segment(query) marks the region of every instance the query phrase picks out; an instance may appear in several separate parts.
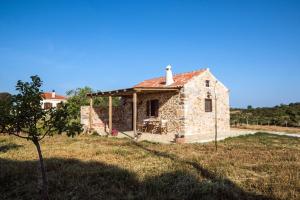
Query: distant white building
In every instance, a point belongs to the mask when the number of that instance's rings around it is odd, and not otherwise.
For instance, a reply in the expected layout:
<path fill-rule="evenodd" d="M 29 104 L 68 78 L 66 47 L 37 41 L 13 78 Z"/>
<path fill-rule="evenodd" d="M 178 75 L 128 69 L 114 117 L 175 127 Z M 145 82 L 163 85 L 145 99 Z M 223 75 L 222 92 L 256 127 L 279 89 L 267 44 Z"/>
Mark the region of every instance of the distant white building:
<path fill-rule="evenodd" d="M 67 100 L 67 98 L 61 95 L 57 95 L 54 90 L 51 92 L 44 92 L 42 95 L 43 100 L 42 101 L 42 107 L 43 109 L 47 109 L 59 107 L 60 103 L 65 103 Z"/>

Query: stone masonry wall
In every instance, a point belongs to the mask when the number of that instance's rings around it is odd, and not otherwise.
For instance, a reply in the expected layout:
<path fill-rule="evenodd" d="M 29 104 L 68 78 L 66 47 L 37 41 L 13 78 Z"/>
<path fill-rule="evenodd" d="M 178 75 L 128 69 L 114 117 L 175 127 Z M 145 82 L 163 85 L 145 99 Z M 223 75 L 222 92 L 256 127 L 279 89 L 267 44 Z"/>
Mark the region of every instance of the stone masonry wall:
<path fill-rule="evenodd" d="M 219 139 L 224 138 L 229 136 L 230 132 L 229 117 L 230 119 L 229 106 L 229 91 L 220 83 L 216 83 L 216 78 L 208 71 L 203 74 L 190 80 L 184 87 L 184 102 L 185 124 L 185 128 L 184 132 L 185 136 L 187 142 L 193 142 L 200 141 L 202 142 L 214 140 L 215 134 L 215 91 L 217 95 L 217 123 L 218 137 Z M 212 112 L 205 112 L 205 100 L 209 93 L 212 100 Z M 205 81 L 210 80 L 210 87 L 206 87 Z"/>
<path fill-rule="evenodd" d="M 137 123 L 142 123 L 144 119 L 150 118 L 147 115 L 147 100 L 153 100 L 157 99 L 159 102 L 159 108 L 157 120 L 158 119 L 168 120 L 167 127 L 168 125 L 168 133 L 171 134 L 179 133 L 183 131 L 184 117 L 183 103 L 180 97 L 181 92 L 158 92 L 160 93 L 142 94 L 138 93 L 137 98 Z M 132 124 L 132 98 L 130 97 L 128 98 L 123 98 L 123 102 L 126 112 L 124 112 L 124 117 L 126 121 L 127 119 L 127 124 Z"/>
<path fill-rule="evenodd" d="M 105 134 L 108 130 L 108 107 L 102 108 L 104 107 L 93 107 L 92 112 L 92 129 L 96 131 L 100 134 Z M 120 107 L 113 107 L 113 128 L 115 128 L 119 130 L 124 130 L 125 125 L 124 116 L 124 110 Z M 81 122 L 85 127 L 89 127 L 89 118 L 90 106 L 82 106 L 81 109 Z"/>

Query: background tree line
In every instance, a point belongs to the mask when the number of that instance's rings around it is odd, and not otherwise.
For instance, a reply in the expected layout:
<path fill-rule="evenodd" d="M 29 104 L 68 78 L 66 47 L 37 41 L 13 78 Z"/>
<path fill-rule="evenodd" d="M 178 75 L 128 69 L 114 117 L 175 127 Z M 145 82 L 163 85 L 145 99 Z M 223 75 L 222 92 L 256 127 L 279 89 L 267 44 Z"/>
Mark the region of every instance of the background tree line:
<path fill-rule="evenodd" d="M 253 108 L 252 106 L 248 106 L 247 109 L 235 108 L 231 108 L 231 125 L 245 124 L 262 125 L 272 125 L 281 126 L 296 127 L 300 127 L 300 102 L 296 103 L 291 103 L 287 105 L 283 104 L 278 105 L 274 107 L 263 107 Z"/>

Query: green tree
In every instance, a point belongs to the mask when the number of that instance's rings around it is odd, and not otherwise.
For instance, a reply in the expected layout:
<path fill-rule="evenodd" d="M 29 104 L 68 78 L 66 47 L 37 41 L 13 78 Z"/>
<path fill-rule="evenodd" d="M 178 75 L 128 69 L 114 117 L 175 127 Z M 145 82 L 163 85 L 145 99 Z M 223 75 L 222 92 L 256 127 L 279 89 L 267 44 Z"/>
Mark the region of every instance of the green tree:
<path fill-rule="evenodd" d="M 18 81 L 16 87 L 18 94 L 12 96 L 9 113 L 9 116 L 4 116 L 7 120 L 3 131 L 7 134 L 17 136 L 17 137 L 31 141 L 35 146 L 37 150 L 39 159 L 43 185 L 42 190 L 42 199 L 48 199 L 48 185 L 44 162 L 40 145 L 40 141 L 47 136 L 50 136 L 56 133 L 60 134 L 64 132 L 69 136 L 74 136 L 81 132 L 81 125 L 75 121 L 71 119 L 67 111 L 68 105 L 63 104 L 61 108 L 45 110 L 41 108 L 42 93 L 40 89 L 42 82 L 38 76 L 31 76 L 31 82 Z M 1 112 L 0 115 L 4 115 Z"/>
<path fill-rule="evenodd" d="M 12 102 L 11 99 L 11 95 L 8 93 L 0 93 L 0 132 L 1 134 L 4 130 L 6 126 L 10 120 L 10 111 Z"/>
<path fill-rule="evenodd" d="M 68 102 L 69 106 L 68 110 L 69 114 L 73 116 L 73 118 L 79 121 L 80 117 L 80 107 L 82 106 L 89 105 L 89 101 L 87 97 L 87 94 L 92 92 L 92 89 L 89 87 L 85 87 L 83 88 L 79 88 L 72 90 L 67 91 L 66 93 L 68 96 Z"/>
<path fill-rule="evenodd" d="M 67 91 L 66 93 L 68 97 L 68 103 L 69 105 L 68 110 L 69 114 L 73 116 L 74 119 L 77 119 L 77 121 L 80 121 L 80 107 L 89 105 L 89 99 L 87 96 L 87 94 L 96 92 L 93 89 L 87 86 L 85 86 L 85 87 Z M 106 97 L 93 97 L 93 104 L 94 106 L 103 107 L 107 107 L 108 105 L 108 98 Z M 113 105 L 115 106 L 119 105 L 119 98 L 115 97 L 113 99 Z"/>
<path fill-rule="evenodd" d="M 251 108 L 253 107 L 248 106 L 247 109 L 231 109 L 231 121 L 232 123 L 238 120 L 238 118 L 242 117 L 243 118 L 248 116 L 248 120 L 250 123 L 254 123 L 254 124 L 258 122 L 263 125 L 267 125 L 271 124 L 273 125 L 288 126 L 300 126 L 300 103 L 291 103 L 287 105 L 283 104 L 273 107 Z"/>

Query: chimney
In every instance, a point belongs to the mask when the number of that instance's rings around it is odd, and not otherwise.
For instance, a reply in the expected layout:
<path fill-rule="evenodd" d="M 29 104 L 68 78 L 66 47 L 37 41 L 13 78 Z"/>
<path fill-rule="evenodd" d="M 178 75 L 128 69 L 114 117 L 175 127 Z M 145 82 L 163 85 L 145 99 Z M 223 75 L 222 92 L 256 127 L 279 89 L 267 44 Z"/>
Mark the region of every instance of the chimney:
<path fill-rule="evenodd" d="M 171 69 L 171 65 L 168 65 L 166 68 L 166 81 L 165 85 L 167 86 L 173 84 L 174 83 L 173 76 Z"/>
<path fill-rule="evenodd" d="M 55 98 L 56 95 L 55 90 L 52 90 L 52 98 Z"/>

